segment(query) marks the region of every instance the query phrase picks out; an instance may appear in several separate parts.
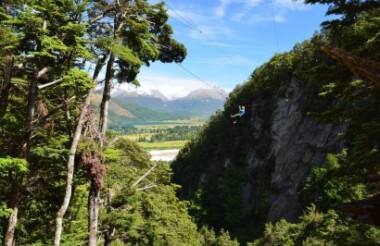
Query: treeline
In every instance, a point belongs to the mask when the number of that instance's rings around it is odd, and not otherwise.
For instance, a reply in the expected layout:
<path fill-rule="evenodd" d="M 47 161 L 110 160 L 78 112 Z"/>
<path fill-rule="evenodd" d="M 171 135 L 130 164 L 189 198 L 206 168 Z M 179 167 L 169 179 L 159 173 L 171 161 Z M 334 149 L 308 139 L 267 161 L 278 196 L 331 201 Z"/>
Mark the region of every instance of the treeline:
<path fill-rule="evenodd" d="M 164 129 L 156 129 L 149 132 L 154 134 L 148 139 L 146 138 L 139 138 L 139 140 L 137 141 L 144 142 L 148 142 L 146 141 L 153 142 L 175 141 L 186 140 L 190 140 L 199 134 L 200 131 L 202 127 L 200 126 L 176 126 L 176 127 Z"/>
<path fill-rule="evenodd" d="M 203 126 L 192 126 L 186 125 L 184 126 L 179 126 L 163 128 L 148 128 L 150 127 L 143 128 L 139 128 L 132 126 L 118 127 L 114 127 L 110 128 L 110 133 L 117 135 L 127 135 L 142 134 L 138 137 L 137 141 L 142 142 L 156 142 L 173 141 L 190 140 L 199 134 Z M 152 134 L 148 137 L 143 135 L 148 133 Z"/>

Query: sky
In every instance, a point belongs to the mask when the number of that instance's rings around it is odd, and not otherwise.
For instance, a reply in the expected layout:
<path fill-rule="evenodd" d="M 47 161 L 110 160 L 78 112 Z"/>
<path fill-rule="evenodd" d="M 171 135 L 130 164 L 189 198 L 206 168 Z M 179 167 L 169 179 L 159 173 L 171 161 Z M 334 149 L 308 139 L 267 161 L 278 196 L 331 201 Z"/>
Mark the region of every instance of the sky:
<path fill-rule="evenodd" d="M 190 91 L 201 88 L 208 88 L 223 89 L 229 92 L 237 85 L 246 82 L 254 69 L 269 60 L 274 54 L 289 51 L 295 44 L 310 38 L 316 31 L 320 30 L 320 23 L 325 20 L 326 6 L 318 5 L 304 5 L 302 0 L 169 0 L 165 0 L 166 8 L 169 14 L 169 23 L 174 30 L 173 38 L 185 45 L 187 49 L 187 58 L 180 64 L 164 64 L 156 62 L 147 67 L 143 67 L 137 78 L 141 84 L 139 91 L 158 90 L 170 99 L 187 95 Z M 123 84 L 118 89 L 132 89 L 132 85 Z M 150 0 L 151 4 L 158 1 Z"/>

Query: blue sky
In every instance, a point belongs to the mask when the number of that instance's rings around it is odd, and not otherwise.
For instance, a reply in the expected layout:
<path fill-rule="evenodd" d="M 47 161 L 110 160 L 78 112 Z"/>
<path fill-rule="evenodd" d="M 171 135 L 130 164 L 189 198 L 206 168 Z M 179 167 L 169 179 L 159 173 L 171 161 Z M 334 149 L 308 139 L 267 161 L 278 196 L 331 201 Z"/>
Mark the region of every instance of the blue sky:
<path fill-rule="evenodd" d="M 187 95 L 189 91 L 199 88 L 220 88 L 230 91 L 238 84 L 244 83 L 256 67 L 267 61 L 276 53 L 280 53 L 291 50 L 295 44 L 309 38 L 320 29 L 320 24 L 325 18 L 326 6 L 316 5 L 304 5 L 302 0 L 295 1 L 289 0 L 166 0 L 166 6 L 170 17 L 169 21 L 174 31 L 174 38 L 186 46 L 188 53 L 186 60 L 182 63 L 182 67 L 176 64 L 162 64 L 157 62 L 148 67 L 144 67 L 138 77 L 141 84 L 141 90 L 157 89 L 169 98 Z M 123 84 L 124 88 L 129 86 Z"/>

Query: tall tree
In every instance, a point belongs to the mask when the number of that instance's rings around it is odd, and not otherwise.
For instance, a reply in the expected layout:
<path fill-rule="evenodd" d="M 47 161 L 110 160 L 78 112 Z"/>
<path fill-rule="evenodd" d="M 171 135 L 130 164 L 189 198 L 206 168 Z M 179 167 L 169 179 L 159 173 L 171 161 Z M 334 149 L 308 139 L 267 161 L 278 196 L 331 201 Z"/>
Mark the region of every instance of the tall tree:
<path fill-rule="evenodd" d="M 138 85 L 136 77 L 139 72 L 140 67 L 144 64 L 148 66 L 152 62 L 158 60 L 162 62 L 182 62 L 186 55 L 186 51 L 183 45 L 170 38 L 173 32 L 171 28 L 167 23 L 168 17 L 163 3 L 151 5 L 144 1 L 138 0 L 132 1 L 123 1 L 122 3 L 114 2 L 114 11 L 109 13 L 104 17 L 113 20 L 109 26 L 104 27 L 104 33 L 108 33 L 110 37 L 107 41 L 108 46 L 104 46 L 104 40 L 103 39 L 98 47 L 107 50 L 109 55 L 106 70 L 106 76 L 104 82 L 104 88 L 99 121 L 99 128 L 103 136 L 107 129 L 107 122 L 108 118 L 107 114 L 113 80 L 115 79 L 120 83 L 126 82 Z"/>
<path fill-rule="evenodd" d="M 8 207 L 12 208 L 13 212 L 9 217 L 9 221 L 4 238 L 4 245 L 13 245 L 15 240 L 14 234 L 18 218 L 19 206 L 25 207 L 29 200 L 24 198 L 31 195 L 29 191 L 32 190 L 33 182 L 38 176 L 36 166 L 36 162 L 31 159 L 31 153 L 35 147 L 46 143 L 46 136 L 52 130 L 42 133 L 42 129 L 47 130 L 53 126 L 54 120 L 49 113 L 47 105 L 58 107 L 53 103 L 61 100 L 56 98 L 51 98 L 50 90 L 40 94 L 38 88 L 54 85 L 55 96 L 65 94 L 61 91 L 71 91 L 84 82 L 77 79 L 84 74 L 74 70 L 88 54 L 84 49 L 82 39 L 85 29 L 77 24 L 77 12 L 83 10 L 73 1 L 62 1 L 58 4 L 54 1 L 2 1 L 1 29 L 3 33 L 9 28 L 12 37 L 18 37 L 19 41 L 12 44 L 17 52 L 12 59 L 8 58 L 3 68 L 5 72 L 2 80 L 1 116 L 2 123 L 13 124 L 16 115 L 23 127 L 19 127 L 18 146 L 7 143 L 8 147 L 1 153 L 1 157 L 6 156 L 10 158 L 20 157 L 28 162 L 29 169 L 33 171 L 27 179 L 24 175 L 20 175 L 11 170 L 9 176 L 13 185 L 10 190 L 12 198 L 8 200 Z M 6 141 L 15 133 L 11 131 L 11 126 L 2 125 L 2 131 L 1 142 Z M 9 104 L 9 93 L 21 89 L 24 90 Z M 15 106 L 16 101 L 23 109 L 21 114 L 15 114 L 16 110 L 9 110 Z M 70 81 L 77 81 L 76 86 L 69 87 Z M 65 135 L 67 131 L 57 131 L 57 134 Z M 4 50 L 10 49 L 8 44 Z M 59 82 L 63 83 L 57 87 Z M 52 100 L 47 103 L 46 100 Z M 62 100 L 66 101 L 67 97 Z"/>
<path fill-rule="evenodd" d="M 100 107 L 99 125 L 100 139 L 100 147 L 105 140 L 105 134 L 107 129 L 108 113 L 108 108 L 113 81 L 132 83 L 138 85 L 136 77 L 139 72 L 140 67 L 144 64 L 148 65 L 152 62 L 159 60 L 163 62 L 182 62 L 186 55 L 186 51 L 183 45 L 178 43 L 171 37 L 172 31 L 170 27 L 167 23 L 168 17 L 163 3 L 154 4 L 152 5 L 145 1 L 139 0 L 132 0 L 128 1 L 113 1 L 106 4 L 100 1 L 95 4 L 93 11 L 90 16 L 94 20 L 98 19 L 90 27 L 90 36 L 95 37 L 96 42 L 93 49 L 97 52 L 107 56 L 106 72 L 104 82 L 104 86 L 102 99 Z M 98 210 L 100 195 L 99 185 L 91 184 L 89 196 L 89 226 L 90 232 L 89 245 L 95 245 L 96 241 L 98 218 Z M 108 21 L 103 23 L 102 19 Z"/>

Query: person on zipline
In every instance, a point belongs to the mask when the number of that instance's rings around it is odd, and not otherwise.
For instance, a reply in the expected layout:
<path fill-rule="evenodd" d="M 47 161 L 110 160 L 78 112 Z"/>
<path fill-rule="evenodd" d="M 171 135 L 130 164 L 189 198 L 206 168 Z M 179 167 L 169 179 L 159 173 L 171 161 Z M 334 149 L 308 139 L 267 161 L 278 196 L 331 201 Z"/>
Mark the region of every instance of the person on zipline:
<path fill-rule="evenodd" d="M 233 115 L 231 115 L 231 118 L 240 117 L 242 117 L 245 113 L 245 106 L 240 106 L 239 104 L 239 112 Z"/>

